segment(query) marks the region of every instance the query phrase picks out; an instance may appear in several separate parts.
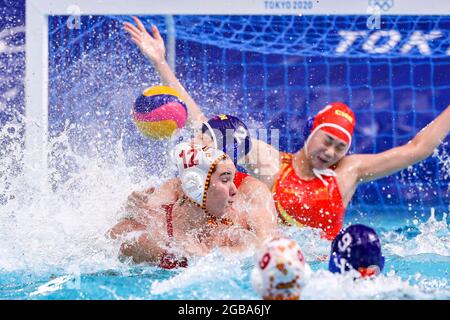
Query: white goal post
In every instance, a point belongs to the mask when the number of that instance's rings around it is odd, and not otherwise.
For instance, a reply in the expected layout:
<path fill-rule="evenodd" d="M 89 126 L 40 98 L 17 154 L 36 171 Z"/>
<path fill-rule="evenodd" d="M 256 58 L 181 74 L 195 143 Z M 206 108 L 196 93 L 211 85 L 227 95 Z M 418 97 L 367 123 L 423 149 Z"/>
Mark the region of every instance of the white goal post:
<path fill-rule="evenodd" d="M 376 8 L 380 14 L 399 15 L 450 15 L 450 0 L 346 0 L 342 1 L 326 0 L 299 1 L 295 0 L 125 0 L 26 0 L 26 65 L 25 88 L 25 113 L 26 117 L 25 138 L 25 152 L 24 156 L 25 174 L 30 183 L 39 189 L 44 190 L 48 182 L 48 162 L 47 158 L 48 130 L 48 55 L 49 51 L 48 32 L 48 15 L 71 15 L 71 10 L 75 7 L 80 15 L 189 15 L 302 15 L 370 15 Z"/>

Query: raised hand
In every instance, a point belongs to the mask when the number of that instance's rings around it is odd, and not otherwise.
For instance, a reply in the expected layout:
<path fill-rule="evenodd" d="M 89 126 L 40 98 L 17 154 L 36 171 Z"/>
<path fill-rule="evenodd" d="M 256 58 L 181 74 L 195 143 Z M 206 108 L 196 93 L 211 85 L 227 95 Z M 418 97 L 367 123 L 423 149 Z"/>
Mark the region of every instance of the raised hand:
<path fill-rule="evenodd" d="M 157 27 L 154 25 L 152 25 L 152 35 L 148 32 L 143 24 L 137 17 L 134 16 L 132 17 L 136 24 L 136 27 L 132 23 L 126 22 L 124 24 L 124 30 L 131 36 L 131 40 L 137 45 L 142 53 L 148 58 L 149 58 L 154 65 L 162 64 L 166 64 L 165 54 L 166 52 L 164 42 Z"/>
<path fill-rule="evenodd" d="M 188 109 L 188 123 L 208 121 L 208 120 L 199 107 L 188 93 L 180 82 L 167 62 L 165 57 L 166 51 L 164 43 L 158 29 L 155 25 L 152 25 L 151 33 L 147 32 L 147 31 L 142 23 L 137 17 L 132 16 L 136 26 L 131 23 L 127 22 L 124 23 L 124 30 L 131 36 L 131 40 L 138 46 L 140 50 L 152 63 L 159 75 L 164 85 L 170 86 L 179 92 L 182 98 L 185 102 Z"/>

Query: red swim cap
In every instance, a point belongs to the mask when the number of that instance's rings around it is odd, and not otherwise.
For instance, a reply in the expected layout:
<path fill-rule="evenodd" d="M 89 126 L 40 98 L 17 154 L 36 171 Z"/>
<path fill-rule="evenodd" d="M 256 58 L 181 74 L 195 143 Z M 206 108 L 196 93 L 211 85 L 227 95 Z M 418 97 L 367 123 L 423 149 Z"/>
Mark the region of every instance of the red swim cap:
<path fill-rule="evenodd" d="M 315 116 L 310 136 L 317 130 L 320 129 L 329 133 L 336 137 L 345 142 L 350 146 L 354 130 L 355 122 L 356 121 L 355 116 L 353 112 L 346 104 L 339 102 L 333 102 L 328 105 L 324 108 Z"/>

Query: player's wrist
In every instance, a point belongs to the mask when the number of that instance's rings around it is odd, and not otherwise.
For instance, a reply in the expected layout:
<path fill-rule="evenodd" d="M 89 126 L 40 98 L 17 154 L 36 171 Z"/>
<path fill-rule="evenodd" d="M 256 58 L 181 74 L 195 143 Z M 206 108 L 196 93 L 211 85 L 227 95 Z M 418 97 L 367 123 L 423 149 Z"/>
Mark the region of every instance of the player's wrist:
<path fill-rule="evenodd" d="M 164 58 L 151 59 L 150 57 L 150 59 L 155 67 L 155 68 L 160 69 L 168 68 L 169 66 L 167 60 L 163 57 Z"/>

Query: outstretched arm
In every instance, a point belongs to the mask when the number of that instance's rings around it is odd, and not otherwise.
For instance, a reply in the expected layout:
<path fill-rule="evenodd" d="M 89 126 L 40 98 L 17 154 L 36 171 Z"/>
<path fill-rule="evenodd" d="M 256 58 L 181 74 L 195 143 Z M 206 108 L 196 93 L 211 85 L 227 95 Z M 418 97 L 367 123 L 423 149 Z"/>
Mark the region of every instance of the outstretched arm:
<path fill-rule="evenodd" d="M 128 32 L 131 37 L 131 39 L 139 48 L 144 55 L 150 60 L 160 76 L 164 84 L 173 88 L 179 92 L 187 106 L 188 110 L 188 120 L 191 124 L 200 121 L 202 122 L 207 120 L 201 109 L 187 92 L 175 75 L 166 60 L 165 56 L 166 52 L 163 38 L 162 38 L 158 29 L 155 25 L 152 25 L 152 34 L 149 34 L 142 22 L 136 17 L 132 17 L 138 27 L 128 22 L 124 22 L 124 29 Z"/>
<path fill-rule="evenodd" d="M 416 163 L 430 156 L 434 150 L 444 139 L 450 131 L 450 106 L 448 106 L 438 117 L 419 132 L 411 141 L 406 144 L 375 155 L 358 155 L 350 156 L 351 164 L 356 165 L 358 182 L 364 182 L 387 176 Z"/>

